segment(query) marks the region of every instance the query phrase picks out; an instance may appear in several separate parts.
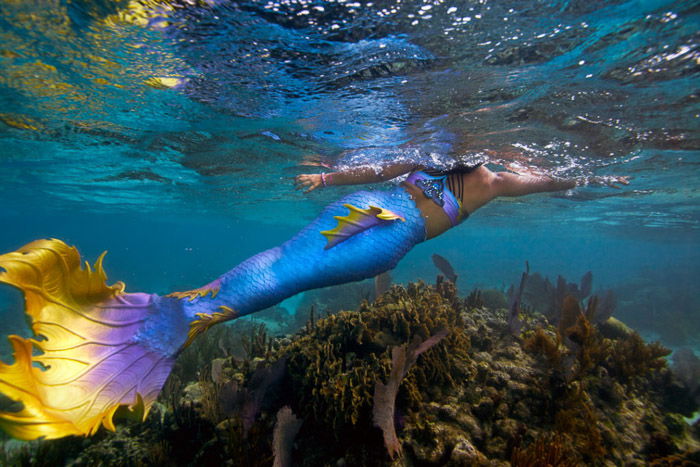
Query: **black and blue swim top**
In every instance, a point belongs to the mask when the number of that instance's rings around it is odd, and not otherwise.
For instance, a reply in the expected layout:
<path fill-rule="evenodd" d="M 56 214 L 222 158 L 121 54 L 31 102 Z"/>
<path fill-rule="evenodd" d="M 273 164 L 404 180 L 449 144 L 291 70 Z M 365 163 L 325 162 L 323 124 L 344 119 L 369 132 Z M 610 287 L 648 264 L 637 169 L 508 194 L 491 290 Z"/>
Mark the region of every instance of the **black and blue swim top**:
<path fill-rule="evenodd" d="M 447 170 L 443 170 L 432 168 L 422 168 L 411 173 L 405 181 L 410 183 L 421 189 L 424 195 L 444 210 L 454 227 L 470 215 L 462 209 L 462 200 L 464 188 L 463 184 L 462 175 L 466 173 L 470 173 L 482 164 L 481 163 L 471 166 L 460 166 Z"/>

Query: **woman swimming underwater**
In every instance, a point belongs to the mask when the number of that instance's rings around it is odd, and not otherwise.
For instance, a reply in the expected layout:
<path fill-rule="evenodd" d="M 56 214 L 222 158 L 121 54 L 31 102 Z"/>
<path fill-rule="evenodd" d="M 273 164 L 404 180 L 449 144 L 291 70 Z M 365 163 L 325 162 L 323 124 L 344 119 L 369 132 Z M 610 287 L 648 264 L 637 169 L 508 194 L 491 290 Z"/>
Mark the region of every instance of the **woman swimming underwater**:
<path fill-rule="evenodd" d="M 57 239 L 39 240 L 0 257 L 0 280 L 24 291 L 26 307 L 36 339 L 9 336 L 16 360 L 12 365 L 0 364 L 0 392 L 24 405 L 20 411 L 0 412 L 0 427 L 16 438 L 31 439 L 93 434 L 102 425 L 114 431 L 112 417 L 119 407 L 126 404 L 137 417 L 144 419 L 169 374 L 179 351 L 212 325 L 261 310 L 302 291 L 370 278 L 394 268 L 401 258 L 418 243 L 434 237 L 459 224 L 478 209 L 497 197 L 566 190 L 577 186 L 578 181 L 491 171 L 482 165 L 458 166 L 442 171 L 409 164 L 395 164 L 376 172 L 370 168 L 321 174 L 303 174 L 296 177 L 297 187 L 309 191 L 322 187 L 380 182 L 408 174 L 405 181 L 389 190 L 359 191 L 327 206 L 315 220 L 287 242 L 249 258 L 219 278 L 198 289 L 161 296 L 143 293 L 127 293 L 122 282 L 107 287 L 101 255 L 93 267 L 82 268 L 78 251 Z M 606 185 L 628 184 L 626 177 L 589 178 L 586 182 Z"/>

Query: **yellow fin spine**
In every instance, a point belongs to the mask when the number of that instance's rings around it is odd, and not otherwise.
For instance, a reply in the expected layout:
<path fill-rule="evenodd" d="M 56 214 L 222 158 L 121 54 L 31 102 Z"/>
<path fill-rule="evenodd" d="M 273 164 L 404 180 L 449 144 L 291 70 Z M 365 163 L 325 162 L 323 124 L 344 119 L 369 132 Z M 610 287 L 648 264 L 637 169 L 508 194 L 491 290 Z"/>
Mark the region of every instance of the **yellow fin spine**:
<path fill-rule="evenodd" d="M 335 228 L 319 232 L 327 238 L 326 250 L 349 238 L 356 234 L 382 223 L 400 220 L 405 222 L 405 218 L 389 210 L 372 205 L 365 209 L 357 207 L 351 204 L 346 203 L 342 205 L 351 211 L 345 216 L 333 216 L 338 222 Z"/>
<path fill-rule="evenodd" d="M 212 326 L 219 323 L 237 318 L 240 315 L 234 310 L 226 306 L 221 306 L 218 308 L 222 311 L 209 314 L 203 313 L 198 313 L 195 315 L 199 318 L 190 323 L 190 327 L 186 341 L 182 348 L 186 348 L 199 335 L 207 331 Z"/>
<path fill-rule="evenodd" d="M 179 292 L 173 292 L 165 296 L 170 297 L 178 299 L 187 299 L 188 301 L 192 301 L 198 298 L 202 298 L 208 296 L 206 295 L 211 295 L 211 298 L 215 298 L 220 290 L 220 285 L 210 285 L 205 286 L 187 291 Z"/>

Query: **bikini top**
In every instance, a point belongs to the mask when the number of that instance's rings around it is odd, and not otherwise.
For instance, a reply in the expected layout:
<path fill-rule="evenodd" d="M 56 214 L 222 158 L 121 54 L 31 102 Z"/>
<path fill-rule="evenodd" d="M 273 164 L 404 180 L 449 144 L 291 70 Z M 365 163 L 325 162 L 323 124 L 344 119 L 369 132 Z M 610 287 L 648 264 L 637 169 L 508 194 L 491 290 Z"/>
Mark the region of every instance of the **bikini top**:
<path fill-rule="evenodd" d="M 469 215 L 467 214 L 462 217 L 461 201 L 455 196 L 449 188 L 447 181 L 448 175 L 431 175 L 422 170 L 411 173 L 405 181 L 410 183 L 421 189 L 424 195 L 444 210 L 451 222 L 452 226 L 456 226 Z"/>

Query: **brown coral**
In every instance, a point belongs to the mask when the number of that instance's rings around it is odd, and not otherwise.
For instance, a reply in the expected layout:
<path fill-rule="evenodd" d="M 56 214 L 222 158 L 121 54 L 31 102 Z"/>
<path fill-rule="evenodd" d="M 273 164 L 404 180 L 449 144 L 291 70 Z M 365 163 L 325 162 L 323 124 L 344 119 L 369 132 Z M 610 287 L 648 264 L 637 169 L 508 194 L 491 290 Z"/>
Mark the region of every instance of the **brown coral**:
<path fill-rule="evenodd" d="M 363 304 L 358 312 L 342 312 L 318 321 L 314 328 L 283 351 L 290 355 L 289 369 L 295 388 L 306 413 L 300 413 L 306 419 L 309 415 L 318 420 L 323 420 L 337 430 L 345 424 L 355 425 L 371 405 L 375 380 L 389 375 L 389 366 L 385 355 L 390 347 L 411 341 L 415 335 L 425 340 L 442 328 L 458 330 L 462 328 L 461 316 L 449 301 L 455 298 L 453 285 L 445 281 L 442 294 L 423 284 L 412 284 L 406 289 L 394 287 L 373 304 Z M 445 340 L 450 351 L 435 349 L 436 355 L 425 355 L 426 363 L 418 366 L 414 376 L 406 381 L 406 390 L 415 404 L 421 396 L 415 385 L 441 383 L 447 386 L 456 384 L 451 369 L 456 359 L 468 349 L 469 341 L 463 333 L 455 332 Z"/>
<path fill-rule="evenodd" d="M 566 435 L 557 434 L 553 435 L 544 435 L 540 437 L 525 448 L 515 448 L 511 456 L 511 467 L 576 467 L 580 465 L 577 452 L 570 445 L 570 440 Z"/>
<path fill-rule="evenodd" d="M 628 382 L 636 378 L 643 377 L 656 370 L 667 367 L 665 357 L 671 353 L 670 349 L 666 348 L 656 341 L 647 345 L 637 333 L 631 333 L 627 338 L 615 341 L 611 350 L 607 367 L 611 373 L 623 380 Z"/>

